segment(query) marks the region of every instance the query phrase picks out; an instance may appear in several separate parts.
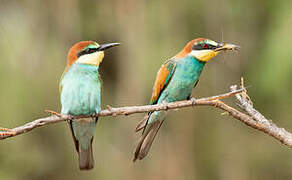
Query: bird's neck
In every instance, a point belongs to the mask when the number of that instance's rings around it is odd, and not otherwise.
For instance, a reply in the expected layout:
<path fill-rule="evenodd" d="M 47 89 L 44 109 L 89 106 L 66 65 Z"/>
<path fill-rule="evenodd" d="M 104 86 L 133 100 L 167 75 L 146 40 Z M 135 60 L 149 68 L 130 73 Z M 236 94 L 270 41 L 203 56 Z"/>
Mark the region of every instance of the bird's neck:
<path fill-rule="evenodd" d="M 67 71 L 70 72 L 68 71 L 75 72 L 98 72 L 99 66 L 94 65 L 90 64 L 87 64 L 75 62 Z"/>
<path fill-rule="evenodd" d="M 187 55 L 189 56 L 187 56 L 179 61 L 184 61 L 185 63 L 191 65 L 196 65 L 194 66 L 199 67 L 203 68 L 206 63 L 207 62 L 201 61 L 195 57 L 193 56 Z"/>
<path fill-rule="evenodd" d="M 194 61 L 198 64 L 199 64 L 203 66 L 206 64 L 206 61 L 202 61 L 197 58 L 193 56 L 188 55 L 187 57 L 193 61 Z"/>
<path fill-rule="evenodd" d="M 196 75 L 196 76 L 201 74 L 203 68 L 206 63 L 202 61 L 200 61 L 194 57 L 192 56 L 185 56 L 187 57 L 178 60 L 178 64 L 185 72 L 190 74 L 191 76 L 192 74 Z"/>

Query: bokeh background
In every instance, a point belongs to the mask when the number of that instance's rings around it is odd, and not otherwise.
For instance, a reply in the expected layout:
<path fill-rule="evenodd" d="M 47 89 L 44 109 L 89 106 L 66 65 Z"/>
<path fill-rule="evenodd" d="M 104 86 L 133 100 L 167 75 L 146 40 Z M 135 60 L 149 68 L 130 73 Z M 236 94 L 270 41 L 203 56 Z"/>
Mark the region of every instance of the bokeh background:
<path fill-rule="evenodd" d="M 292 87 L 291 83 L 292 69 L 291 37 L 292 21 L 292 0 L 247 0 L 243 1 L 221 0 L 144 0 L 119 0 L 103 1 L 81 0 L 52 0 L 48 1 L 32 0 L 0 0 L 0 110 L 1 116 L 0 127 L 16 127 L 37 118 L 46 116 L 45 109 L 60 111 L 58 84 L 65 65 L 67 53 L 70 47 L 75 43 L 82 40 L 95 40 L 100 43 L 113 42 L 122 42 L 121 46 L 108 51 L 101 66 L 101 75 L 104 81 L 102 100 L 103 108 L 107 105 L 115 106 L 138 105 L 148 104 L 157 70 L 163 62 L 177 53 L 188 41 L 197 37 L 205 37 L 218 41 L 224 41 L 238 44 L 242 47 L 240 52 L 222 54 L 210 61 L 203 71 L 199 84 L 192 92 L 195 97 L 209 96 L 229 91 L 230 85 L 238 84 L 241 76 L 245 78 L 249 93 L 257 109 L 280 126 L 292 131 L 291 111 Z M 170 112 L 154 143 L 149 156 L 142 161 L 132 164 L 133 148 L 139 136 L 132 131 L 144 114 L 137 114 L 125 117 L 104 117 L 99 119 L 94 146 L 96 165 L 94 170 L 87 172 L 80 172 L 78 168 L 78 160 L 68 126 L 65 122 L 36 129 L 29 133 L 0 141 L 0 178 L 4 180 L 88 179 L 154 179 L 178 179 L 223 180 L 292 179 L 292 150 L 270 137 L 246 126 L 231 117 L 221 115 L 222 111 L 209 107 L 195 107 Z M 233 97 L 226 102 L 235 106 Z"/>

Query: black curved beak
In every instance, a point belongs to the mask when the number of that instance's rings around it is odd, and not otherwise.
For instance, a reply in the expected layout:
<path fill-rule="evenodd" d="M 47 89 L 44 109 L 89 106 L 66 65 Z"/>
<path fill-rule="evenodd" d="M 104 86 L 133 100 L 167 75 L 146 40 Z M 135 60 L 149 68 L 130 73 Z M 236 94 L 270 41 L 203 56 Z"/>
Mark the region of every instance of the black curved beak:
<path fill-rule="evenodd" d="M 121 45 L 119 44 L 121 43 L 109 43 L 105 44 L 100 45 L 99 49 L 98 47 L 98 51 L 103 51 L 110 48 L 117 46 Z"/>
<path fill-rule="evenodd" d="M 240 46 L 228 43 L 221 42 L 223 43 L 219 43 L 217 48 L 214 50 L 216 51 L 229 50 L 234 51 L 235 50 L 239 50 L 240 48 Z"/>

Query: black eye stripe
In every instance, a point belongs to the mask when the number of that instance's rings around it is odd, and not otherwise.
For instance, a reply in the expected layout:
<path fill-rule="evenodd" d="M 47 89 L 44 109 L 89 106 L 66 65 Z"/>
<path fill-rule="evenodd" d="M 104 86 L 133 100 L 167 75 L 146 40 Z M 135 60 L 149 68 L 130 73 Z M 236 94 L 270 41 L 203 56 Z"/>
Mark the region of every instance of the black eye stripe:
<path fill-rule="evenodd" d="M 207 50 L 208 48 L 208 50 L 212 49 L 216 49 L 217 47 L 213 45 L 204 43 L 200 43 L 198 44 L 194 44 L 192 47 L 193 50 Z"/>
<path fill-rule="evenodd" d="M 90 54 L 95 52 L 98 51 L 98 48 L 88 48 L 84 49 L 84 50 L 77 53 L 77 57 L 79 57 L 86 54 Z"/>

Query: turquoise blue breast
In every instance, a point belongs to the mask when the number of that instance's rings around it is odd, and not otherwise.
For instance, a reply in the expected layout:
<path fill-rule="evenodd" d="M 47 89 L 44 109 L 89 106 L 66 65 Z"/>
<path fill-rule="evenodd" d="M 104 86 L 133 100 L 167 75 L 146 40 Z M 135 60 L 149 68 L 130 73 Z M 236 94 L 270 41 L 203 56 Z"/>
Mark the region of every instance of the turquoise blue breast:
<path fill-rule="evenodd" d="M 98 66 L 84 64 L 80 64 L 76 63 L 77 64 L 73 64 L 63 77 L 61 81 L 62 90 L 61 94 L 62 114 L 81 115 L 85 115 L 97 113 L 100 111 L 100 100 L 101 84 L 98 76 Z"/>
<path fill-rule="evenodd" d="M 182 59 L 178 59 L 176 64 L 176 68 L 171 80 L 170 81 L 166 88 L 162 93 L 158 101 L 158 103 L 159 103 L 166 100 L 167 102 L 171 102 L 180 100 L 184 100 L 189 96 L 191 95 L 192 89 L 199 78 L 200 75 L 205 64 L 205 62 L 198 61 L 198 60 L 193 57 L 187 56 L 186 58 Z"/>

